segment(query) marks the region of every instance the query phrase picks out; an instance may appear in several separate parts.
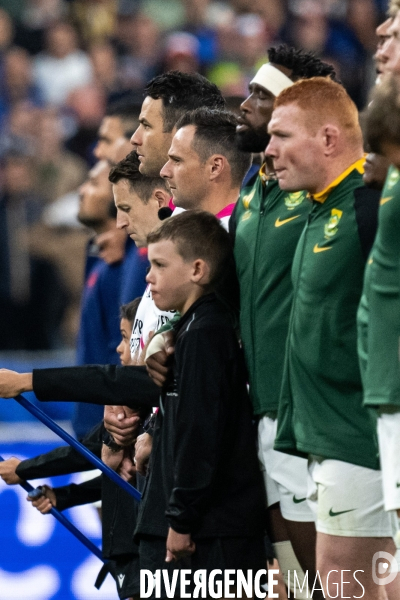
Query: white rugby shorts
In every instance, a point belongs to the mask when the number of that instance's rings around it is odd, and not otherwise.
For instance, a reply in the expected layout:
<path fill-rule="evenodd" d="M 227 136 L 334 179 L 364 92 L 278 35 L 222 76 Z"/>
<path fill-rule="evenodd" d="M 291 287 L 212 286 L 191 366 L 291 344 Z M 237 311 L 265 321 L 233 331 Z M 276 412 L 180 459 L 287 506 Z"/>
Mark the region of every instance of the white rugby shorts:
<path fill-rule="evenodd" d="M 400 411 L 393 414 L 384 413 L 379 416 L 378 421 L 378 435 L 383 484 L 384 504 L 387 511 L 400 509 Z"/>
<path fill-rule="evenodd" d="M 382 480 L 382 472 L 337 460 L 317 458 L 311 455 L 309 461 L 309 475 L 308 500 L 314 511 L 317 532 L 338 536 L 355 537 L 395 537 L 398 526 L 397 514 L 393 511 L 387 512 L 384 508 Z"/>
<path fill-rule="evenodd" d="M 264 415 L 260 420 L 258 427 L 258 453 L 267 493 L 267 505 L 270 506 L 280 501 L 280 509 L 284 518 L 291 521 L 309 522 L 314 520 L 313 512 L 308 505 L 307 498 L 307 459 L 294 456 L 274 450 L 277 427 L 277 420 Z"/>

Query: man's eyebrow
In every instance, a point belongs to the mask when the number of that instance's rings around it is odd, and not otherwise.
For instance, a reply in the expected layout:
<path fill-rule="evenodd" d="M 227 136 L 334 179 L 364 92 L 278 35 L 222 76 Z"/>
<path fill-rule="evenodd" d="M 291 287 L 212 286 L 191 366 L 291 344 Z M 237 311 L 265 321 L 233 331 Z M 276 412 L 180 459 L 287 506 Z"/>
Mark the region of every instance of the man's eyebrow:
<path fill-rule="evenodd" d="M 149 121 L 144 117 L 139 117 L 139 123 L 143 123 L 141 124 L 145 123 L 149 125 L 150 125 Z"/>
<path fill-rule="evenodd" d="M 168 157 L 171 159 L 177 159 L 182 160 L 182 157 L 174 153 L 168 153 Z"/>

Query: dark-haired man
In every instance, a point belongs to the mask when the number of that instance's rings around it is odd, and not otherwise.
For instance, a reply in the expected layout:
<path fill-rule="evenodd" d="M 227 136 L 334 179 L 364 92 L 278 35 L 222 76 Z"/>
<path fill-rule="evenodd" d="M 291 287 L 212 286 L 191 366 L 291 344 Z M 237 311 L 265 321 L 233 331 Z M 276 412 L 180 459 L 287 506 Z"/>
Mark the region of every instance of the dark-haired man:
<path fill-rule="evenodd" d="M 272 532 L 277 557 L 284 575 L 298 568 L 287 538 L 291 540 L 296 555 L 303 569 L 312 573 L 315 568 L 315 528 L 312 514 L 305 500 L 307 463 L 305 459 L 288 456 L 273 450 L 276 431 L 276 421 L 283 367 L 286 339 L 293 294 L 290 274 L 294 252 L 310 209 L 305 193 L 300 192 L 292 194 L 280 190 L 275 177 L 271 161 L 267 160 L 255 178 L 243 189 L 232 220 L 235 225 L 235 256 L 240 287 L 241 311 L 241 332 L 250 380 L 250 393 L 255 413 L 259 418 L 259 454 L 264 473 Z M 268 50 L 270 62 L 259 69 L 249 86 L 250 95 L 241 105 L 242 112 L 237 129 L 237 145 L 248 152 L 263 152 L 270 139 L 267 129 L 276 95 L 299 79 L 316 76 L 335 77 L 334 68 L 310 54 L 282 46 Z"/>
<path fill-rule="evenodd" d="M 175 206 L 185 209 L 201 209 L 215 214 L 226 226 L 237 201 L 243 179 L 250 165 L 250 155 L 236 148 L 235 139 L 237 119 L 233 113 L 216 109 L 199 108 L 183 115 L 176 124 L 176 130 L 168 155 L 168 160 L 161 170 L 161 176 L 168 182 Z"/>
<path fill-rule="evenodd" d="M 109 105 L 103 118 L 98 133 L 98 141 L 94 149 L 94 154 L 98 160 L 107 160 L 112 167 L 129 154 L 132 149 L 130 142 L 133 132 L 137 129 L 139 122 L 139 116 L 142 104 L 134 99 L 127 98 L 115 102 Z"/>
<path fill-rule="evenodd" d="M 158 76 L 150 81 L 145 88 L 145 96 L 139 118 L 139 126 L 131 138 L 131 142 L 134 146 L 140 161 L 140 171 L 147 176 L 158 176 L 162 167 L 165 163 L 177 120 L 186 112 L 202 106 L 206 107 L 224 109 L 225 102 L 218 88 L 199 73 L 189 74 L 173 71 Z"/>

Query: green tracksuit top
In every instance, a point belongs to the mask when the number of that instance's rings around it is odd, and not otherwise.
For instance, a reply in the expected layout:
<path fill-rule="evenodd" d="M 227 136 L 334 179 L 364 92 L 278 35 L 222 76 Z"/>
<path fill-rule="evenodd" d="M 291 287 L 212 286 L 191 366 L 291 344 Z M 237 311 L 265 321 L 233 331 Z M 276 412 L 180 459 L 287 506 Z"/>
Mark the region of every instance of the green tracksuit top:
<path fill-rule="evenodd" d="M 364 345 L 366 356 L 366 370 L 363 374 L 364 386 L 364 400 L 366 405 L 371 406 L 392 405 L 400 408 L 400 372 L 399 353 L 400 331 L 400 172 L 392 165 L 388 173 L 380 202 L 377 235 L 372 250 L 368 268 L 368 275 L 364 282 L 363 302 L 368 304 L 368 317 Z M 360 305 L 359 314 L 359 336 L 361 336 L 362 314 Z"/>
<path fill-rule="evenodd" d="M 277 182 L 264 175 L 263 166 L 254 184 L 243 189 L 235 211 L 236 223 L 236 231 L 234 253 L 240 288 L 240 322 L 242 339 L 249 376 L 250 392 L 255 414 L 277 413 L 282 379 L 286 340 L 293 294 L 291 278 L 291 268 L 296 247 L 311 207 L 305 192 L 290 193 L 281 191 Z"/>
<path fill-rule="evenodd" d="M 295 254 L 292 273 L 294 290 L 294 298 L 289 328 L 283 383 L 278 416 L 278 430 L 275 449 L 303 455 L 311 454 L 326 458 L 339 460 L 374 469 L 379 469 L 374 418 L 363 405 L 363 395 L 358 361 L 356 315 L 362 289 L 365 263 L 374 239 L 379 196 L 362 184 L 363 158 L 352 165 L 325 190 L 313 196 L 313 206 Z"/>

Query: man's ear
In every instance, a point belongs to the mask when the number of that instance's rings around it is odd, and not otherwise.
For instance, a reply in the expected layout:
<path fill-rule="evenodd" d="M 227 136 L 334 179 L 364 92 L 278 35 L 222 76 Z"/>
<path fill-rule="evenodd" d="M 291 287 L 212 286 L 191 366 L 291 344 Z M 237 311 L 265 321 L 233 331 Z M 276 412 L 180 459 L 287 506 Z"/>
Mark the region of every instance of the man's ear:
<path fill-rule="evenodd" d="M 340 136 L 340 132 L 338 127 L 334 125 L 329 124 L 324 126 L 322 131 L 323 143 L 324 152 L 325 156 L 329 156 L 334 153 L 337 149 L 338 144 Z"/>
<path fill-rule="evenodd" d="M 210 280 L 210 268 L 208 263 L 202 259 L 199 258 L 192 262 L 192 272 L 191 281 L 201 285 L 205 285 L 209 284 Z"/>
<path fill-rule="evenodd" d="M 220 176 L 223 171 L 226 167 L 226 159 L 224 156 L 215 154 L 211 156 L 208 160 L 209 164 L 210 179 L 213 180 Z"/>
<path fill-rule="evenodd" d="M 163 206 L 168 206 L 170 201 L 171 196 L 170 192 L 166 190 L 161 188 L 157 188 L 153 193 L 153 195 L 156 199 L 160 208 L 165 207 Z"/>

